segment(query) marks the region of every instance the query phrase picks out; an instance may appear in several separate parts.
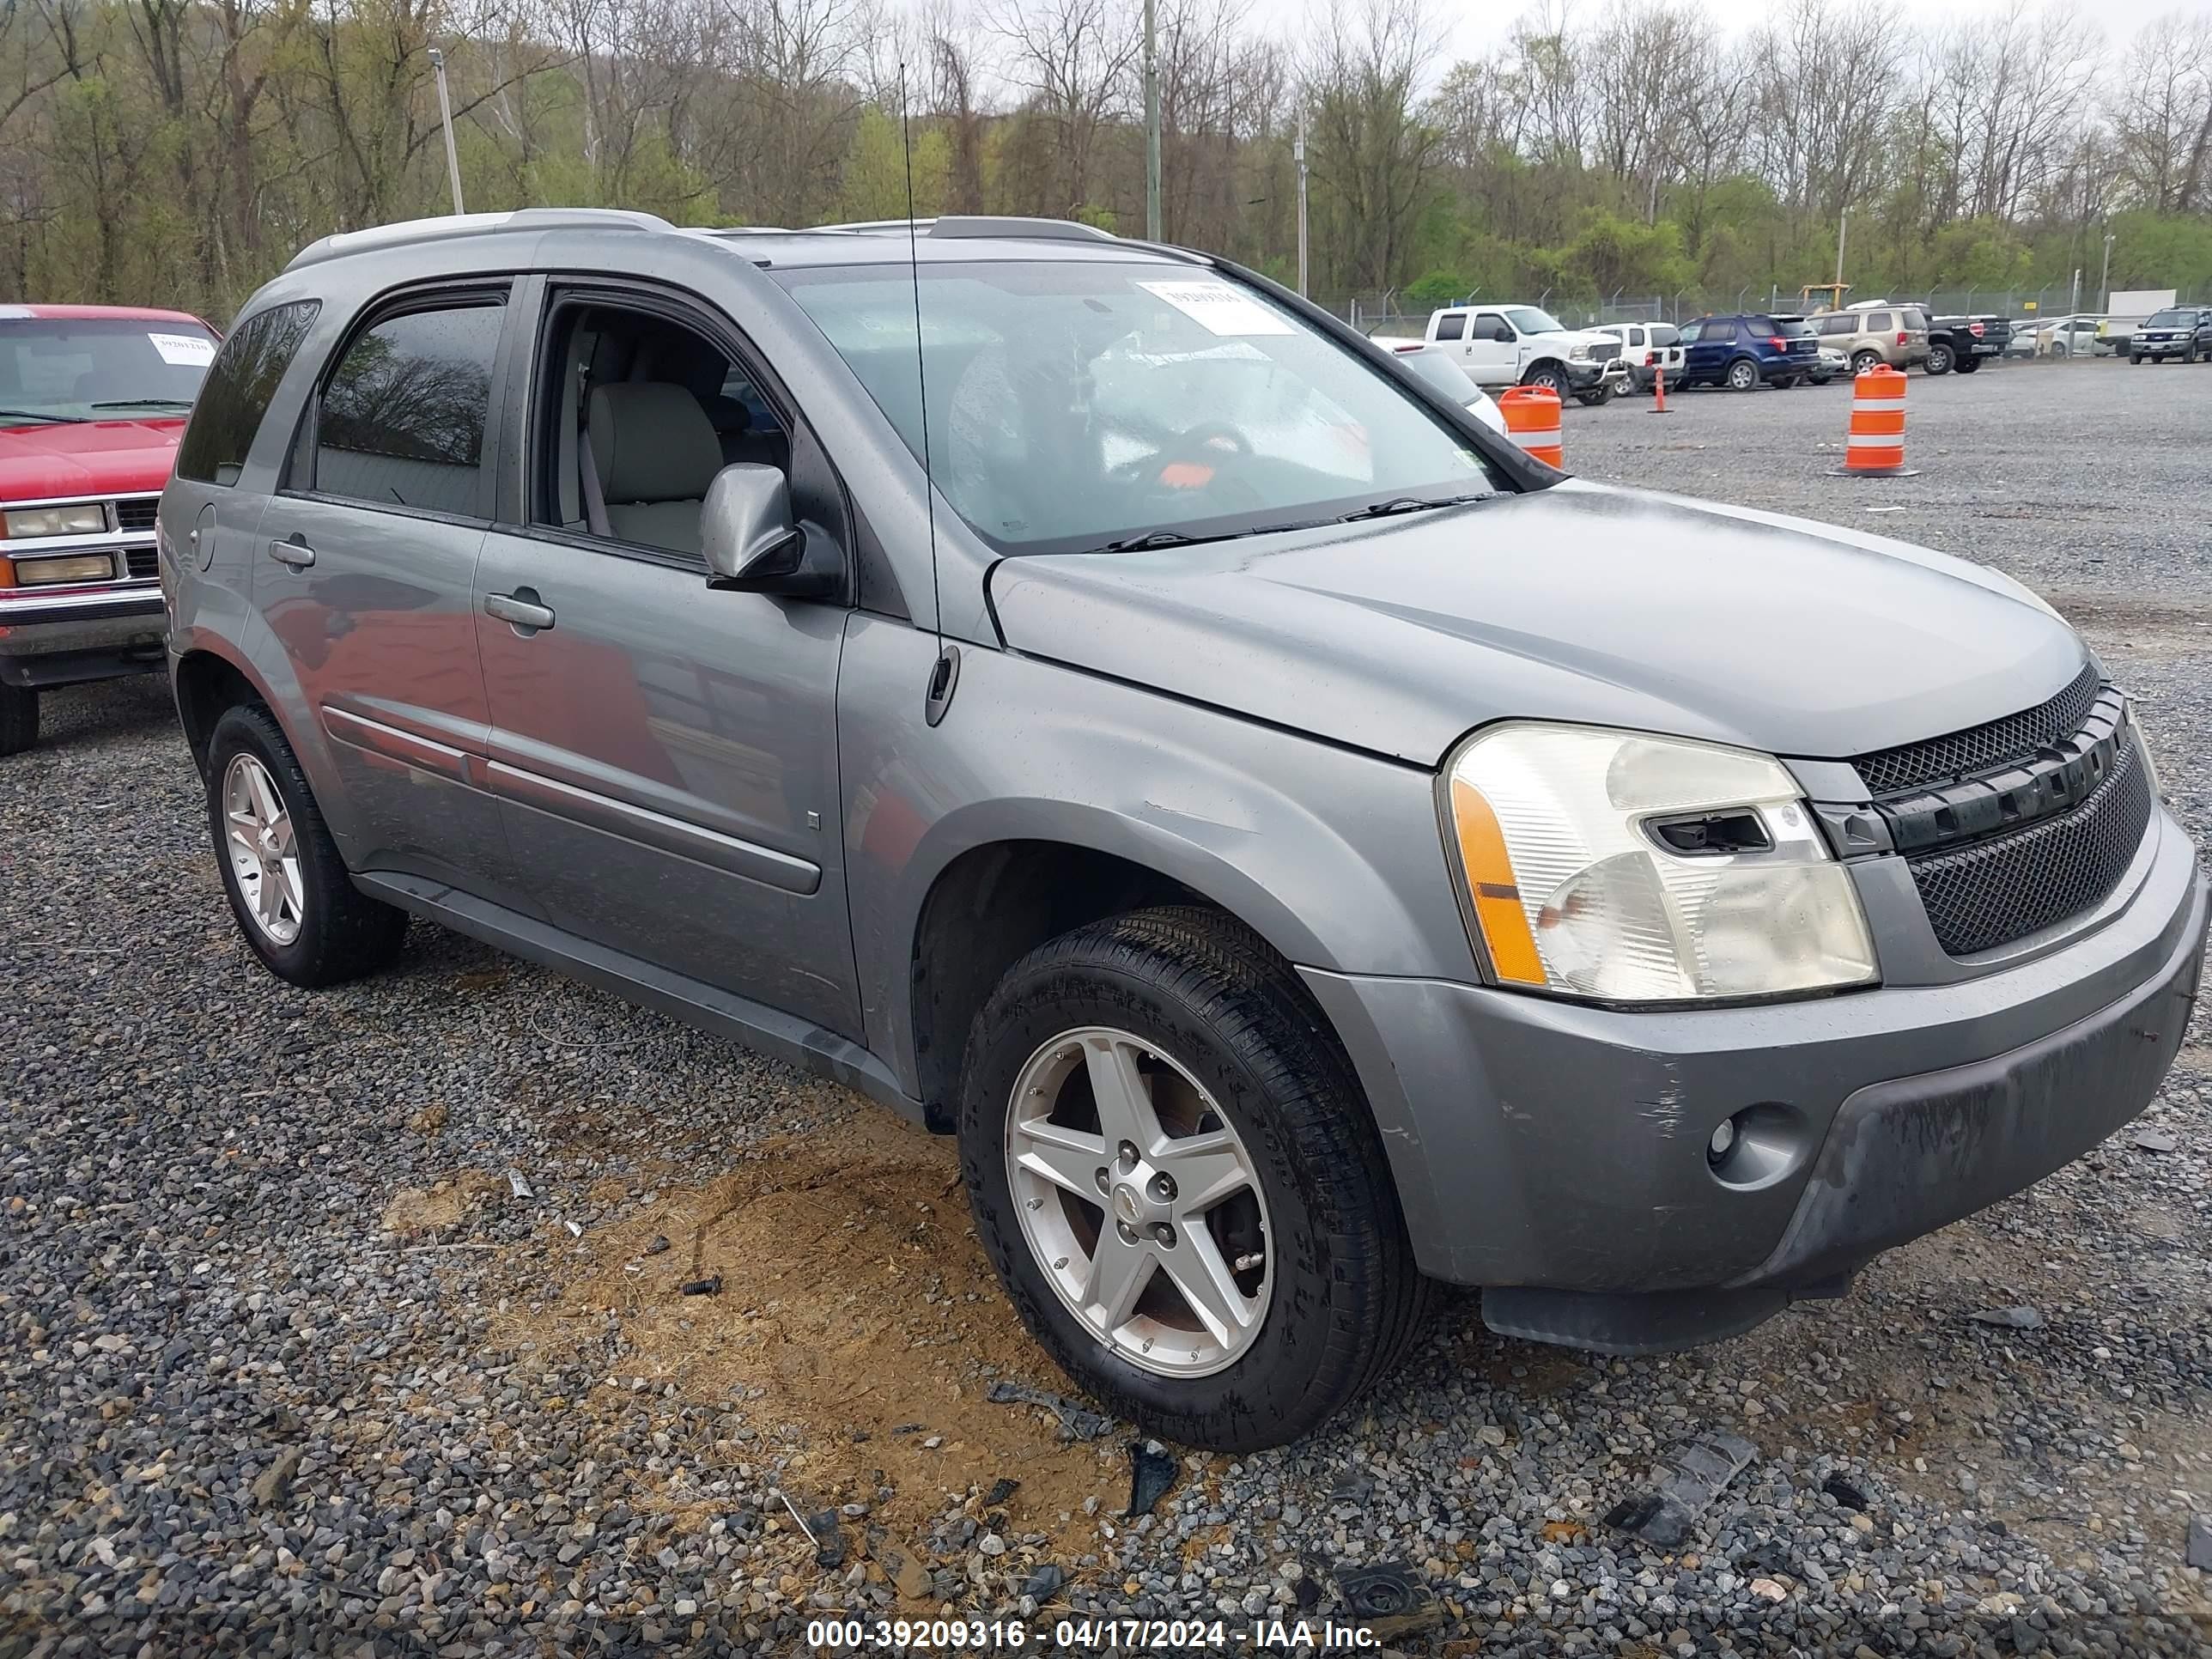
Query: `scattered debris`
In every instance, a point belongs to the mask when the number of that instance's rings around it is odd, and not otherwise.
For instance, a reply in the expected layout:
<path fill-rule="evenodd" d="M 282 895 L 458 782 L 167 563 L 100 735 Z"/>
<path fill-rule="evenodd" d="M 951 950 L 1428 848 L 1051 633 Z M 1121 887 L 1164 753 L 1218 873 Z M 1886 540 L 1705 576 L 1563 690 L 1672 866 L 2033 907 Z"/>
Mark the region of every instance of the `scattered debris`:
<path fill-rule="evenodd" d="M 1753 1594 L 1770 1601 L 1779 1602 L 1787 1599 L 1788 1592 L 1784 1586 L 1770 1577 L 1759 1577 L 1753 1579 L 1748 1587 Z"/>
<path fill-rule="evenodd" d="M 1604 1517 L 1605 1525 L 1638 1535 L 1662 1548 L 1674 1548 L 1688 1539 L 1698 1517 L 1757 1455 L 1757 1446 L 1742 1437 L 1722 1429 L 1699 1437 L 1677 1449 L 1666 1470 L 1650 1488 L 1627 1496 Z"/>
<path fill-rule="evenodd" d="M 1115 1425 L 1109 1419 L 1048 1391 L 1004 1378 L 992 1382 L 985 1398 L 992 1403 L 1036 1405 L 1049 1410 L 1060 1420 L 1062 1438 L 1072 1440 L 1097 1439 L 1113 1431 Z"/>
<path fill-rule="evenodd" d="M 583 1235 L 584 1230 L 581 1224 L 573 1220 L 568 1220 L 564 1224 L 574 1237 L 580 1238 Z"/>
<path fill-rule="evenodd" d="M 656 1234 L 653 1239 L 645 1246 L 642 1254 L 649 1256 L 665 1253 L 671 1248 L 671 1242 L 665 1234 Z"/>
<path fill-rule="evenodd" d="M 722 1276 L 717 1273 L 686 1282 L 681 1286 L 681 1293 L 687 1297 L 719 1295 L 722 1287 Z"/>
<path fill-rule="evenodd" d="M 406 1127 L 413 1132 L 426 1135 L 434 1135 L 441 1132 L 448 1121 L 448 1110 L 443 1103 L 434 1103 L 407 1118 Z"/>
<path fill-rule="evenodd" d="M 532 1200 L 535 1195 L 532 1185 L 518 1168 L 510 1166 L 505 1172 L 512 1196 L 520 1200 Z"/>
<path fill-rule="evenodd" d="M 1296 1604 L 1302 1612 L 1310 1612 L 1319 1604 L 1322 1595 L 1322 1587 L 1308 1571 L 1303 1571 L 1291 1587 Z"/>
<path fill-rule="evenodd" d="M 1033 1598 L 1041 1604 L 1046 1601 L 1060 1589 L 1066 1581 L 1066 1573 L 1058 1564 L 1046 1563 L 1040 1566 L 1021 1586 L 1021 1594 Z"/>
<path fill-rule="evenodd" d="M 1831 1474 L 1823 1484 L 1822 1490 L 1841 1507 L 1856 1512 L 1865 1512 L 1870 1506 L 1869 1497 L 1863 1490 L 1840 1474 Z"/>
<path fill-rule="evenodd" d="M 1443 1623 L 1443 1607 L 1430 1585 L 1403 1564 L 1389 1563 L 1340 1572 L 1336 1583 L 1352 1623 L 1364 1626 L 1371 1638 L 1385 1642 L 1431 1629 Z"/>
<path fill-rule="evenodd" d="M 930 1595 L 932 1589 L 932 1575 L 914 1553 L 890 1541 L 881 1528 L 870 1528 L 863 1540 L 867 1553 L 884 1571 L 899 1595 L 909 1601 L 920 1601 Z"/>
<path fill-rule="evenodd" d="M 806 1528 L 810 1538 L 816 1541 L 816 1564 L 823 1569 L 834 1571 L 843 1566 L 848 1554 L 848 1544 L 835 1510 L 823 1510 L 810 1516 Z"/>
<path fill-rule="evenodd" d="M 1362 1470 L 1352 1469 L 1346 1471 L 1335 1483 L 1331 1492 L 1331 1502 L 1358 1505 L 1364 1504 L 1374 1494 L 1374 1481 Z"/>
<path fill-rule="evenodd" d="M 2155 1128 L 2142 1128 L 2135 1132 L 2131 1138 L 2133 1146 L 2143 1150 L 2162 1153 L 2178 1151 L 2180 1143 L 2178 1137 L 2170 1132 Z"/>
<path fill-rule="evenodd" d="M 1131 1497 L 1124 1516 L 1133 1518 L 1151 1514 L 1158 1502 L 1173 1487 L 1181 1472 L 1177 1460 L 1156 1448 L 1158 1443 L 1128 1442 L 1132 1476 Z"/>
<path fill-rule="evenodd" d="M 289 1496 L 302 1460 L 302 1452 L 295 1447 L 284 1452 L 252 1482 L 251 1492 L 256 1505 L 264 1509 L 272 1508 L 283 1503 Z"/>
<path fill-rule="evenodd" d="M 1001 1477 L 995 1481 L 982 1498 L 982 1507 L 987 1510 L 996 1509 L 1006 1502 L 1020 1486 L 1020 1481 L 1015 1479 Z"/>
<path fill-rule="evenodd" d="M 2000 1309 L 1978 1310 L 1966 1316 L 1971 1322 L 1990 1326 L 2028 1330 L 2043 1329 L 2045 1322 L 2039 1309 L 2027 1305 L 2018 1305 Z"/>
<path fill-rule="evenodd" d="M 2212 1515 L 2199 1514 L 2191 1516 L 2187 1528 L 2185 1559 L 2188 1566 L 2212 1572 Z"/>

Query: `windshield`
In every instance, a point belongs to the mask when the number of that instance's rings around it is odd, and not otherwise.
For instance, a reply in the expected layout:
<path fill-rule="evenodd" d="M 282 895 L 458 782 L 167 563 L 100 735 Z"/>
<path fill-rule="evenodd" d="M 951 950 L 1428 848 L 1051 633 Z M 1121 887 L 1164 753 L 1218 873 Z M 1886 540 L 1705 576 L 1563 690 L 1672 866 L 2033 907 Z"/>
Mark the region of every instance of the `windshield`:
<path fill-rule="evenodd" d="M 25 318 L 0 316 L 0 422 L 94 420 L 152 416 L 181 417 L 188 411 L 214 354 L 216 340 L 198 323 L 168 319 Z"/>
<path fill-rule="evenodd" d="M 2193 311 L 2176 310 L 2160 311 L 2149 318 L 2145 326 L 2176 327 L 2187 326 L 2194 327 L 2197 321 L 2197 313 Z"/>
<path fill-rule="evenodd" d="M 1396 355 L 1397 361 L 1455 402 L 1464 405 L 1481 396 L 1476 384 L 1455 363 L 1439 352 L 1425 350 Z"/>
<path fill-rule="evenodd" d="M 1503 313 L 1522 334 L 1536 334 L 1566 331 L 1564 325 L 1546 312 L 1533 307 L 1508 307 L 1503 308 Z"/>
<path fill-rule="evenodd" d="M 1208 272 L 1149 262 L 1061 261 L 924 264 L 917 279 L 908 264 L 774 270 L 862 383 L 961 517 L 996 549 L 1021 553 L 1103 550 L 1143 538 L 1211 538 L 1329 520 L 1388 501 L 1424 504 L 1494 489 L 1498 481 L 1469 443 L 1401 387 L 1367 348 L 1340 346 L 1254 291 Z M 916 309 L 921 313 L 927 392 L 926 451 L 916 370 Z"/>

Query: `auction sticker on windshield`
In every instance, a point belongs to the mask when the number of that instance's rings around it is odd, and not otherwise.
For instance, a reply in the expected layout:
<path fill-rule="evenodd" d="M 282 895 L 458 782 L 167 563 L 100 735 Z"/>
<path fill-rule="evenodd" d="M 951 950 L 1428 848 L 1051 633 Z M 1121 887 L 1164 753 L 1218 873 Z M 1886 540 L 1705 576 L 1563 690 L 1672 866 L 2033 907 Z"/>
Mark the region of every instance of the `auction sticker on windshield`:
<path fill-rule="evenodd" d="M 204 337 L 150 332 L 147 337 L 166 364 L 204 367 L 212 363 L 216 343 Z"/>
<path fill-rule="evenodd" d="M 1140 283 L 1139 287 L 1194 319 L 1216 336 L 1288 335 L 1295 331 L 1291 325 L 1231 285 L 1218 282 L 1164 281 Z"/>

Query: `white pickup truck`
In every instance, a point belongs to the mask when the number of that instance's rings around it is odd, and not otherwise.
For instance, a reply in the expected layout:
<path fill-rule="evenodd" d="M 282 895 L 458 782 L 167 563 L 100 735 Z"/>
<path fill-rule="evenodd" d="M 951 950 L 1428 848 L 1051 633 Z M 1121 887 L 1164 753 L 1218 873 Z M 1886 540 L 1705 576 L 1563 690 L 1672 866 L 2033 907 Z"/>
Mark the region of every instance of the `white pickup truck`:
<path fill-rule="evenodd" d="M 1564 400 L 1571 395 L 1587 405 L 1601 405 L 1624 387 L 1628 376 L 1619 338 L 1595 331 L 1570 330 L 1538 307 L 1512 304 L 1440 308 L 1432 313 L 1423 338 L 1445 353 L 1479 386 L 1545 385 Z M 1376 344 L 1393 349 L 1400 337 L 1377 336 Z"/>

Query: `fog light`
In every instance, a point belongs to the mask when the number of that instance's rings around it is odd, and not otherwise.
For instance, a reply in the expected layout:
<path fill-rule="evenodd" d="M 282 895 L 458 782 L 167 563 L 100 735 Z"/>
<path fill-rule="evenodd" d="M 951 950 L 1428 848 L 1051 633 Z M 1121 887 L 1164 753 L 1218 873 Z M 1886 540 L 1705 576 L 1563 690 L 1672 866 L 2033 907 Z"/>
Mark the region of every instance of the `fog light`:
<path fill-rule="evenodd" d="M 19 555 L 13 559 L 14 586 L 24 587 L 71 583 L 110 581 L 115 574 L 112 556 L 104 554 L 27 558 Z"/>
<path fill-rule="evenodd" d="M 1709 1141 L 1708 1157 L 1710 1161 L 1717 1165 L 1725 1158 L 1736 1140 L 1736 1129 L 1733 1118 L 1722 1121 L 1713 1131 Z"/>

